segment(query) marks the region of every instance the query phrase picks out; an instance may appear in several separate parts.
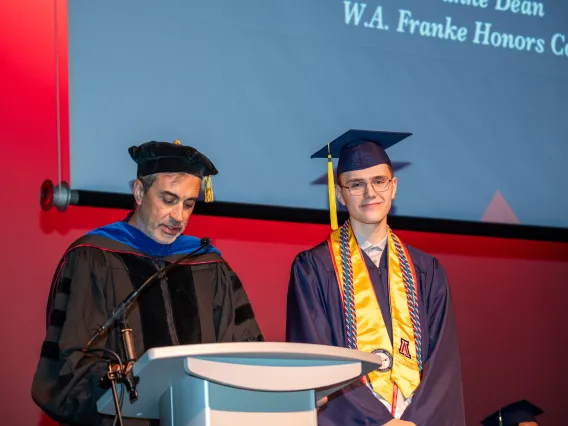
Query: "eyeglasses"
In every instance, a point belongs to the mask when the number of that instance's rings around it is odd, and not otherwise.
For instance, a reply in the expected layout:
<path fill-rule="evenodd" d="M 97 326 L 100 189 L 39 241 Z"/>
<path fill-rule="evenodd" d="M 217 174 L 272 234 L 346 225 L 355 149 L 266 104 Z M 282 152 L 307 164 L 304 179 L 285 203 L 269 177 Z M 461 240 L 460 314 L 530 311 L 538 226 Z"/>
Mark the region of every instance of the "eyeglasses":
<path fill-rule="evenodd" d="M 349 193 L 354 196 L 360 196 L 366 193 L 368 185 L 368 183 L 364 181 L 353 181 L 348 183 L 346 186 L 340 185 L 342 187 L 348 189 Z M 371 184 L 375 192 L 382 192 L 387 191 L 389 187 L 392 180 L 385 177 L 377 177 L 372 179 L 371 180 Z"/>

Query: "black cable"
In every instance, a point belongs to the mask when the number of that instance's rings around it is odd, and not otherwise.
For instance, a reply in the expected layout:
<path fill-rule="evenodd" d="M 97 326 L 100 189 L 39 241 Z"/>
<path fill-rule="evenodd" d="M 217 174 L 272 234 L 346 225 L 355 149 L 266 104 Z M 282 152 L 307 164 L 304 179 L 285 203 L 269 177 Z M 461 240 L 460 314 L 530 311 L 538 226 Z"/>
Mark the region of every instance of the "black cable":
<path fill-rule="evenodd" d="M 107 353 L 111 355 L 116 359 L 118 364 L 119 364 L 121 370 L 123 369 L 123 365 L 122 360 L 119 355 L 115 352 L 109 349 L 103 348 L 96 348 L 88 349 L 84 350 L 84 349 L 80 347 L 75 347 L 77 348 L 73 348 L 67 349 L 71 351 L 75 351 L 77 350 L 87 354 L 91 354 L 95 352 L 100 352 Z M 103 358 L 103 361 L 108 361 Z"/>
<path fill-rule="evenodd" d="M 123 426 L 123 420 L 121 415 L 124 397 L 124 385 L 120 385 L 120 394 L 119 401 L 115 400 L 115 407 L 116 413 L 114 417 L 113 426 L 117 426 L 117 421 L 120 426 Z M 122 375 L 124 372 L 124 368 L 123 363 L 119 355 L 115 352 L 111 350 L 103 348 L 94 348 L 90 349 L 82 350 L 83 353 L 89 354 L 93 352 L 99 352 L 108 353 L 112 355 L 117 361 L 119 365 L 121 373 Z M 113 388 L 113 395 L 116 399 L 116 392 L 114 380 L 112 384 Z"/>
<path fill-rule="evenodd" d="M 73 347 L 68 349 L 68 351 L 80 351 L 88 355 L 98 352 L 106 353 L 112 355 L 116 360 L 119 365 L 121 376 L 124 372 L 124 368 L 122 360 L 116 352 L 109 349 L 103 348 L 98 348 L 86 349 L 79 347 Z M 116 426 L 117 422 L 122 426 L 123 422 L 121 413 L 123 404 L 124 396 L 124 384 L 120 388 L 120 395 L 118 403 L 115 398 L 115 408 L 116 412 L 113 423 L 113 426 Z M 109 376 L 109 380 L 111 380 L 113 388 L 113 395 L 116 396 L 114 391 L 116 391 L 114 382 Z M 106 360 L 102 358 L 104 362 L 108 362 L 111 360 Z M 108 378 L 108 372 L 107 375 Z"/>

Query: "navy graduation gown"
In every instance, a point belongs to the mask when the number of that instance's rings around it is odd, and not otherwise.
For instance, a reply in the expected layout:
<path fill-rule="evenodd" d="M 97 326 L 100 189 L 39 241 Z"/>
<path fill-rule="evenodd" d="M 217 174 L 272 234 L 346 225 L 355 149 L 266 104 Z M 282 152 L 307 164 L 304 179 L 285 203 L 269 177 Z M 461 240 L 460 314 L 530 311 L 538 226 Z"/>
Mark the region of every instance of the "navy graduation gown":
<path fill-rule="evenodd" d="M 419 283 L 418 288 L 420 325 L 423 338 L 424 370 L 423 378 L 401 418 L 414 423 L 418 426 L 461 426 L 465 424 L 458 342 L 449 286 L 444 268 L 435 258 L 411 246 L 406 246 L 414 265 Z M 290 342 L 309 343 L 344 347 L 348 347 L 340 292 L 327 240 L 313 248 L 300 253 L 295 259 L 292 266 L 287 298 L 286 340 Z M 318 423 L 323 426 L 382 425 L 394 418 L 389 411 L 360 380 L 330 396 L 327 404 L 319 410 Z M 388 333 L 392 343 L 392 325 L 388 288 L 387 253 L 386 248 L 378 268 L 364 252 L 362 252 L 377 296 Z"/>

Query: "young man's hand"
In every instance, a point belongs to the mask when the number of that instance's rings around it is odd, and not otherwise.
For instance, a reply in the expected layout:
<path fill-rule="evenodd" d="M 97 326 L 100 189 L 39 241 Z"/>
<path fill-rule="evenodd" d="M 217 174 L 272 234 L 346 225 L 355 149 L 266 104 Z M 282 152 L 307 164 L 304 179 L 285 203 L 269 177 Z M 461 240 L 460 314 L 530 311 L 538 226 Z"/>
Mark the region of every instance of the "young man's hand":
<path fill-rule="evenodd" d="M 318 409 L 320 408 L 328 402 L 328 397 L 326 396 L 316 401 L 316 408 Z"/>

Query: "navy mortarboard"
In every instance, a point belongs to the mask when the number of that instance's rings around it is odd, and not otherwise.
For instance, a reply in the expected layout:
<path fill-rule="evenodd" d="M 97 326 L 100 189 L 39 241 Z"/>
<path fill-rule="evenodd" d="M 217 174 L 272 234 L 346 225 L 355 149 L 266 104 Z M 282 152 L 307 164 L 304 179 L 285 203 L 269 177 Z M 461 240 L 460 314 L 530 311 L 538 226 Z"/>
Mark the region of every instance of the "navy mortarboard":
<path fill-rule="evenodd" d="M 357 130 L 351 129 L 312 155 L 311 158 L 328 158 L 328 190 L 332 230 L 338 229 L 335 196 L 335 186 L 333 172 L 332 158 L 338 158 L 337 175 L 347 172 L 366 169 L 372 167 L 382 164 L 387 164 L 391 167 L 391 161 L 385 150 L 412 135 L 411 133 Z"/>
<path fill-rule="evenodd" d="M 213 196 L 211 176 L 219 173 L 213 164 L 208 158 L 193 147 L 181 145 L 181 141 L 177 140 L 173 143 L 152 141 L 144 143 L 139 146 L 133 146 L 129 148 L 129 153 L 131 157 L 137 164 L 137 176 L 140 177 L 158 173 L 187 173 L 198 177 L 203 180 L 205 196 L 205 201 L 209 202 L 213 201 Z"/>
<path fill-rule="evenodd" d="M 536 416 L 543 414 L 543 410 L 526 400 L 521 400 L 508 405 L 487 417 L 480 423 L 484 426 L 517 426 L 521 423 L 526 422 L 533 422 L 537 424 Z"/>

